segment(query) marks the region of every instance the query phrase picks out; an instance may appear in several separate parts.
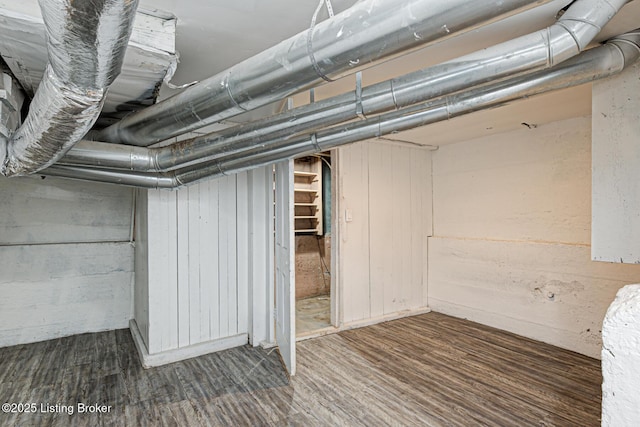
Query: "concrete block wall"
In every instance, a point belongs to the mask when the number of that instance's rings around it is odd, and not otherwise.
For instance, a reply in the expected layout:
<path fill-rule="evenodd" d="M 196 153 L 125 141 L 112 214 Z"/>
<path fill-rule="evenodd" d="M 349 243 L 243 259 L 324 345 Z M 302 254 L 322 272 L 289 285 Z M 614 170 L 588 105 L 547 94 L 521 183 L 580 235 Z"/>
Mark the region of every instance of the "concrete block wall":
<path fill-rule="evenodd" d="M 133 258 L 134 248 L 131 241 L 132 225 L 133 192 L 130 188 L 108 185 L 34 176 L 25 178 L 0 179 L 0 259 L 0 347 L 46 340 L 74 334 L 126 328 L 133 314 Z"/>

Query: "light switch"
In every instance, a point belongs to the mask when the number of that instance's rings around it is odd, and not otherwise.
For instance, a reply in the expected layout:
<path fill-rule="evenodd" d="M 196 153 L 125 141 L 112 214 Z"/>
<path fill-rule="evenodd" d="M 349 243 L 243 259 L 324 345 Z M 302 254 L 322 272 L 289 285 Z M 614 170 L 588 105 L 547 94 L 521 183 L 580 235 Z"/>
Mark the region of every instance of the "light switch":
<path fill-rule="evenodd" d="M 345 212 L 345 222 L 351 222 L 353 221 L 352 212 L 350 209 L 346 209 Z"/>

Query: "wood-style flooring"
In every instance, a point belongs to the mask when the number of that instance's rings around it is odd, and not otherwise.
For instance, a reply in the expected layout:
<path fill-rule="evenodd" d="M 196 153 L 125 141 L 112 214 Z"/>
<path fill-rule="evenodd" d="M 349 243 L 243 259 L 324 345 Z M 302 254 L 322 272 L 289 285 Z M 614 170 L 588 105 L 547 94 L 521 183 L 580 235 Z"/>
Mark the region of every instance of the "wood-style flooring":
<path fill-rule="evenodd" d="M 33 344 L 0 349 L 0 402 L 75 405 L 79 402 L 113 406 L 109 414 L 0 414 L 0 426 L 208 426 L 212 425 L 247 426 L 275 425 L 326 426 L 376 426 L 395 425 L 420 426 L 600 426 L 601 377 L 599 361 L 474 323 L 434 313 L 429 313 L 360 329 L 347 331 L 297 343 L 298 373 L 290 382 L 280 363 L 277 351 L 245 346 L 149 370 L 141 368 L 128 330 L 82 335 Z"/>
<path fill-rule="evenodd" d="M 331 327 L 331 306 L 330 308 L 331 299 L 329 295 L 322 295 L 296 300 L 296 332 L 297 336 L 303 336 L 311 332 Z"/>

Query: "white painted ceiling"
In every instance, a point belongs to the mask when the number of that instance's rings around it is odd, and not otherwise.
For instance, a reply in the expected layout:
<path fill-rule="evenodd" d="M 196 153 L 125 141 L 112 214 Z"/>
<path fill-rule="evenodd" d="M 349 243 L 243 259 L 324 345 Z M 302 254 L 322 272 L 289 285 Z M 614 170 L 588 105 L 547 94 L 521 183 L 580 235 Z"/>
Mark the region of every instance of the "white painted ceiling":
<path fill-rule="evenodd" d="M 307 28 L 319 0 L 163 0 L 149 1 L 141 0 L 141 7 L 168 10 L 178 17 L 176 46 L 182 60 L 172 82 L 178 84 L 204 79 Z M 394 135 L 394 138 L 429 145 L 440 145 L 520 128 L 523 123 L 540 124 L 562 119 L 591 114 L 591 89 L 589 84 L 579 87 L 518 102 L 508 106 L 481 112 Z M 551 25 L 558 11 L 572 0 L 555 0 L 547 4 L 510 18 L 450 39 L 373 68 L 364 72 L 364 84 L 370 84 L 397 76 L 472 52 Z M 602 41 L 614 35 L 637 28 L 640 24 L 640 0 L 629 3 L 603 31 L 597 41 Z M 354 89 L 354 77 L 348 77 L 315 90 L 317 99 Z M 338 13 L 354 4 L 356 0 L 331 0 L 334 10 Z M 296 98 L 297 103 L 306 102 L 307 96 L 301 95 Z M 327 19 L 327 12 L 323 9 L 318 19 Z M 172 92 L 165 90 L 162 95 L 167 96 Z"/>
<path fill-rule="evenodd" d="M 140 0 L 140 7 L 151 10 L 157 9 L 174 14 L 177 18 L 176 47 L 180 55 L 180 63 L 172 81 L 175 85 L 203 79 L 227 68 L 307 28 L 319 0 Z M 515 103 L 509 106 L 478 113 L 403 133 L 393 137 L 422 144 L 439 145 L 523 127 L 521 123 L 540 124 L 564 118 L 590 114 L 591 102 L 589 85 L 580 87 Z M 474 51 L 545 27 L 553 23 L 557 11 L 571 2 L 570 0 L 554 0 L 547 4 L 507 19 L 453 38 L 367 70 L 364 74 L 365 85 L 393 77 Z M 598 41 L 640 26 L 640 0 L 636 0 L 627 4 L 599 36 Z M 323 86 L 316 90 L 316 98 L 322 98 L 353 89 L 354 77 L 347 77 L 338 82 Z M 12 8 L 31 14 L 39 13 L 36 0 L 23 0 L 18 4 L 13 0 L 0 0 L 0 4 L 10 2 Z M 332 0 L 333 9 L 338 13 L 353 4 L 356 0 Z M 170 96 L 175 92 L 163 86 L 162 97 Z M 318 19 L 327 19 L 327 12 L 323 10 Z M 305 96 L 301 95 L 296 98 L 297 103 L 304 102 Z"/>

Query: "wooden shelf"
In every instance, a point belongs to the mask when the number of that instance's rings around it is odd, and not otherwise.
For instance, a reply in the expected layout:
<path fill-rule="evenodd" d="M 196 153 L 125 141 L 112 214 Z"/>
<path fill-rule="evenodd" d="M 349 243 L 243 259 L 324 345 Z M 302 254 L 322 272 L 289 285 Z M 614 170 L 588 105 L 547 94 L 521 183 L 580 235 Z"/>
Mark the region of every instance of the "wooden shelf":
<path fill-rule="evenodd" d="M 316 159 L 311 161 L 294 161 L 294 206 L 298 215 L 294 215 L 295 233 L 314 233 L 320 236 L 323 232 L 322 215 L 322 163 L 320 159 Z"/>
<path fill-rule="evenodd" d="M 297 177 L 301 177 L 313 179 L 317 178 L 318 174 L 314 172 L 296 171 L 294 171 L 294 176 Z"/>

